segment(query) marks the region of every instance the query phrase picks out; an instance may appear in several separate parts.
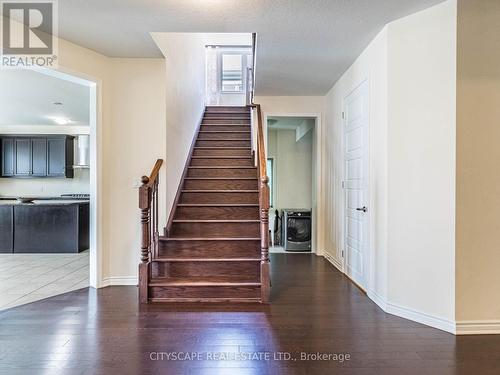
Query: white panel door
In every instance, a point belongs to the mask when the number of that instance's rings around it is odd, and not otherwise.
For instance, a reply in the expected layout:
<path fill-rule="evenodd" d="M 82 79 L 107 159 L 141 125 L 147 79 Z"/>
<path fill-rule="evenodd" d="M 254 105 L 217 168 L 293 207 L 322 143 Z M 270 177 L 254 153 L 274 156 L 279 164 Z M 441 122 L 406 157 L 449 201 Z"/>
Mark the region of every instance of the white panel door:
<path fill-rule="evenodd" d="M 365 289 L 368 272 L 367 266 L 368 252 L 368 161 L 368 145 L 369 95 L 367 81 L 356 89 L 344 99 L 344 195 L 345 199 L 344 203 L 345 211 L 344 221 L 345 225 L 344 232 L 344 258 L 345 271 L 349 277 L 361 287 Z"/>

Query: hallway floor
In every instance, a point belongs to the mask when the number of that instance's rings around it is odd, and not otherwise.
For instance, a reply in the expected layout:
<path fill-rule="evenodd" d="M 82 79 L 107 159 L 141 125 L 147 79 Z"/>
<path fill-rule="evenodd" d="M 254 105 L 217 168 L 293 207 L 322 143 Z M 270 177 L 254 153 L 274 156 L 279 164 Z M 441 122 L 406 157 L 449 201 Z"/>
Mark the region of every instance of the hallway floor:
<path fill-rule="evenodd" d="M 137 306 L 137 287 L 110 287 L 98 290 L 86 288 L 0 312 L 0 375 L 35 374 L 163 374 L 205 374 L 216 375 L 283 374 L 435 375 L 462 374 L 500 374 L 500 336 L 465 336 L 459 337 L 384 313 L 347 279 L 323 258 L 307 255 L 288 256 L 280 254 L 271 254 L 273 288 L 271 305 L 157 305 Z M 301 352 L 330 354 L 330 360 L 301 360 Z M 279 352 L 288 352 L 292 358 L 287 361 L 279 360 Z M 333 354 L 350 355 L 350 360 L 339 361 Z M 174 360 L 174 351 L 182 360 Z M 186 353 L 190 353 L 191 360 L 186 360 Z"/>

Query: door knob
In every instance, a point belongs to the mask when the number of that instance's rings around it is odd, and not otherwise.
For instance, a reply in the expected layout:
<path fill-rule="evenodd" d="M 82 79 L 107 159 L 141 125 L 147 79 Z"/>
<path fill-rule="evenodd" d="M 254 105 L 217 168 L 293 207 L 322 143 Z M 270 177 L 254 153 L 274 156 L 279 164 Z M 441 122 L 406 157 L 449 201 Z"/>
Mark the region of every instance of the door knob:
<path fill-rule="evenodd" d="M 356 208 L 357 211 L 367 212 L 367 207 L 363 206 L 362 208 Z"/>

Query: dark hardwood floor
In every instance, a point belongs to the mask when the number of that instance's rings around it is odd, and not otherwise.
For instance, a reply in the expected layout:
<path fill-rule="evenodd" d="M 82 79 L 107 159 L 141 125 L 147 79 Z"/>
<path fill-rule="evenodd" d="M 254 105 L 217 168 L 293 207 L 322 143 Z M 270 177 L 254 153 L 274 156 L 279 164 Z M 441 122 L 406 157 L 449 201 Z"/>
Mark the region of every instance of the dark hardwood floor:
<path fill-rule="evenodd" d="M 422 375 L 473 374 L 477 375 L 500 374 L 500 336 L 475 336 L 459 337 L 384 313 L 350 282 L 323 258 L 307 255 L 290 255 L 272 254 L 272 286 L 271 305 L 246 304 L 242 305 L 138 305 L 137 287 L 110 287 L 99 290 L 84 289 L 0 312 L 0 375 L 35 374 L 211 374 L 215 375 L 280 374 L 367 374 Z M 300 352 L 350 354 L 350 361 L 300 361 Z M 162 352 L 197 352 L 201 358 L 189 361 L 160 359 Z M 297 361 L 273 361 L 273 352 L 291 352 Z M 263 355 L 270 353 L 270 360 L 243 360 L 243 355 Z M 231 357 L 240 352 L 238 360 L 219 356 Z"/>

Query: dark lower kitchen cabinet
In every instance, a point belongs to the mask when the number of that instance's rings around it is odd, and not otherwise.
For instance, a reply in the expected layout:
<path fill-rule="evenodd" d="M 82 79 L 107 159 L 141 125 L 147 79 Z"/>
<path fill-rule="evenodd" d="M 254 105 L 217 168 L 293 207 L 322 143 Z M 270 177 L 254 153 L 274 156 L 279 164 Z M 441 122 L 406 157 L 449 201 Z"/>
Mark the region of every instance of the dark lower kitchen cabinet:
<path fill-rule="evenodd" d="M 89 225 L 90 219 L 88 202 L 62 203 L 55 202 L 39 204 L 0 204 L 0 253 L 77 253 L 89 249 Z"/>
<path fill-rule="evenodd" d="M 0 206 L 0 253 L 13 253 L 13 218 L 14 214 L 12 206 Z"/>
<path fill-rule="evenodd" d="M 1 136 L 2 177 L 36 178 L 43 177 L 60 177 L 73 178 L 74 144 L 74 137 L 65 135 L 23 136 Z"/>

